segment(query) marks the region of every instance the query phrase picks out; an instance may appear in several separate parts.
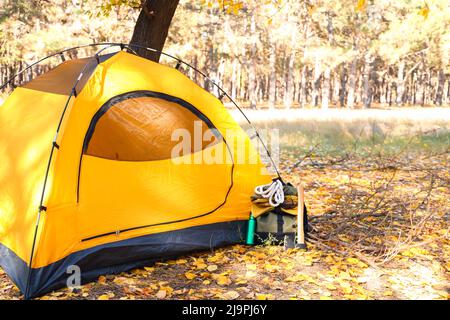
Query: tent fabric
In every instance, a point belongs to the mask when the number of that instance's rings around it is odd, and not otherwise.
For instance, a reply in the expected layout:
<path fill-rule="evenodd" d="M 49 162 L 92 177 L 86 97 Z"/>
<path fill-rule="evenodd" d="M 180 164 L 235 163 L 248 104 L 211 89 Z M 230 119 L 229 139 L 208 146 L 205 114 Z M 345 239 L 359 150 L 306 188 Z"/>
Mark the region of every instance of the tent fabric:
<path fill-rule="evenodd" d="M 84 67 L 88 64 L 93 66 L 94 58 L 83 58 L 85 59 L 67 60 L 50 71 L 39 76 L 23 86 L 24 88 L 51 93 L 66 95 L 69 95 L 77 79 L 82 72 Z"/>
<path fill-rule="evenodd" d="M 67 96 L 56 95 L 23 88 L 17 88 L 0 108 L 0 239 L 0 243 L 11 249 L 26 262 L 30 259 L 31 251 L 41 194 L 46 171 L 47 163 L 51 149 L 51 142 L 54 137 L 60 115 L 67 100 Z"/>
<path fill-rule="evenodd" d="M 126 270 L 158 257 L 164 257 L 240 241 L 242 228 L 225 228 L 229 223 L 241 226 L 248 220 L 251 206 L 250 197 L 255 186 L 270 182 L 271 178 L 246 134 L 234 120 L 220 101 L 177 70 L 121 51 L 107 57 L 64 63 L 80 69 L 80 65 L 95 62 L 95 67 L 69 103 L 56 142 L 59 148 L 55 150 L 48 172 L 48 181 L 44 195 L 42 192 L 53 139 L 71 90 L 67 90 L 76 72 L 72 69 L 53 71 L 15 90 L 0 109 L 0 264 L 13 279 L 20 289 L 29 298 L 64 285 L 67 263 L 78 264 L 88 255 L 93 263 L 87 264 L 82 272 L 88 280 L 105 272 Z M 175 147 L 168 134 L 178 127 L 190 133 L 212 131 L 211 142 L 191 146 L 191 151 L 175 157 L 168 152 Z M 187 234 L 181 249 L 169 245 L 167 235 Z M 116 260 L 110 261 L 111 252 L 101 249 L 123 243 L 130 248 L 114 253 Z M 230 241 L 211 241 L 212 235 L 228 234 Z M 38 215 L 41 196 L 46 210 Z M 125 254 L 127 250 L 137 253 L 132 259 Z M 142 238 L 159 240 L 140 243 Z M 35 247 L 32 251 L 33 240 L 36 235 Z M 201 124 L 196 129 L 194 121 Z"/>
<path fill-rule="evenodd" d="M 23 86 L 24 88 L 51 93 L 63 95 L 69 95 L 78 79 L 79 80 L 75 88 L 76 92 L 80 92 L 96 68 L 98 62 L 103 62 L 116 53 L 106 54 L 98 57 L 98 61 L 95 57 L 91 57 L 87 58 L 70 60 L 65 61 L 48 72 L 37 77 Z"/>

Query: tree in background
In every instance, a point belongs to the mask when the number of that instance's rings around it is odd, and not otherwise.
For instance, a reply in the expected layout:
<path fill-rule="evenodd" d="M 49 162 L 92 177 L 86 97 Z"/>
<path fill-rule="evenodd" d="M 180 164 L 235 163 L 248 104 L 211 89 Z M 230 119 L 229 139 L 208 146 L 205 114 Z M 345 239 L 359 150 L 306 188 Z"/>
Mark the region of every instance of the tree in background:
<path fill-rule="evenodd" d="M 179 2 L 179 0 L 147 0 L 142 2 L 142 8 L 137 20 L 130 43 L 153 48 L 160 51 L 163 49 L 172 19 Z M 136 51 L 141 55 L 155 61 L 159 61 L 160 54 L 139 48 Z"/>
<path fill-rule="evenodd" d="M 101 8 L 104 15 L 109 15 L 112 10 L 116 7 L 127 6 L 133 9 L 140 10 L 130 43 L 155 49 L 159 51 L 163 49 L 168 33 L 171 22 L 179 2 L 179 0 L 112 0 L 108 0 L 103 4 Z M 136 48 L 136 52 L 140 55 L 154 61 L 158 62 L 160 57 L 160 53 L 147 50 L 143 48 Z"/>
<path fill-rule="evenodd" d="M 103 12 L 107 15 L 114 7 L 125 6 L 140 10 L 130 43 L 145 47 L 156 49 L 158 51 L 162 51 L 167 37 L 172 20 L 180 0 L 108 0 L 102 7 Z M 158 62 L 160 58 L 160 53 L 147 50 L 144 48 L 137 48 L 135 51 L 140 55 L 154 61 Z M 227 1 L 219 0 L 217 2 L 223 9 L 228 8 L 234 9 L 242 4 L 229 0 Z M 207 4 L 212 6 L 212 1 Z M 205 4 L 206 0 L 201 2 Z"/>

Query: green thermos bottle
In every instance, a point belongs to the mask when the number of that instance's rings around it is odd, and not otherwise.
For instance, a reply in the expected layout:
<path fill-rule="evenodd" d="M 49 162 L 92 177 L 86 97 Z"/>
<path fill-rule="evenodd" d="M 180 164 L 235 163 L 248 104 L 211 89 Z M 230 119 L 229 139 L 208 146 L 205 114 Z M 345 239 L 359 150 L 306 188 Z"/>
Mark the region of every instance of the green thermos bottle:
<path fill-rule="evenodd" d="M 247 237 L 246 244 L 249 245 L 254 245 L 254 237 L 255 231 L 256 221 L 252 214 L 250 214 L 250 217 L 248 223 Z"/>

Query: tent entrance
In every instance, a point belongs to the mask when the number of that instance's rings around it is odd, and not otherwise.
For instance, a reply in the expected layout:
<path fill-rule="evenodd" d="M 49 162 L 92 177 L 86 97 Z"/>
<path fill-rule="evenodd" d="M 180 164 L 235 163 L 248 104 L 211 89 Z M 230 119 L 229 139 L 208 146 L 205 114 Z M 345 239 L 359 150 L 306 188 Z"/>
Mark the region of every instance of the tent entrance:
<path fill-rule="evenodd" d="M 225 204 L 233 184 L 233 175 L 234 165 L 230 163 L 215 163 L 209 164 L 174 161 L 173 149 L 181 142 L 173 137 L 173 133 L 180 130 L 193 136 L 204 135 L 210 130 L 210 141 L 190 141 L 190 154 L 180 156 L 185 160 L 204 153 L 229 151 L 225 141 L 212 122 L 197 109 L 185 101 L 168 95 L 147 91 L 138 91 L 115 97 L 102 106 L 93 118 L 85 137 L 80 164 L 78 189 L 79 205 L 83 208 L 82 212 L 96 212 L 95 218 L 88 214 L 81 214 L 79 223 L 82 240 L 87 241 L 106 236 L 124 232 L 137 231 L 149 227 L 182 222 L 211 215 Z"/>
<path fill-rule="evenodd" d="M 191 138 L 189 149 L 191 153 L 198 152 L 221 141 L 222 137 L 210 120 L 194 107 L 188 103 L 174 97 L 159 93 L 147 91 L 140 91 L 117 96 L 106 103 L 97 113 L 92 120 L 84 142 L 83 153 L 89 155 L 112 160 L 127 161 L 148 161 L 168 159 L 172 157 L 174 149 L 179 142 L 178 137 L 187 133 Z M 204 140 L 207 130 L 211 130 L 209 142 Z"/>

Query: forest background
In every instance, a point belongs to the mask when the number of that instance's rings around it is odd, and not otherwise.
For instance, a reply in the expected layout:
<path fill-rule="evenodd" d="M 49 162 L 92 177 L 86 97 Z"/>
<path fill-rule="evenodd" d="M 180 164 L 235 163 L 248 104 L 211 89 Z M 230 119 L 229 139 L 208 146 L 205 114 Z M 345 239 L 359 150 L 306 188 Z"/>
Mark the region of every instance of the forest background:
<path fill-rule="evenodd" d="M 318 0 L 300 1 L 288 0 L 262 1 L 248 0 L 234 6 L 221 5 L 221 1 L 181 0 L 173 19 L 164 50 L 197 66 L 228 91 L 233 98 L 252 108 L 280 107 L 361 108 L 414 105 L 419 106 L 441 106 L 450 104 L 450 6 L 447 0 L 409 0 L 401 1 L 385 0 L 371 1 L 339 0 L 324 1 Z M 4 83 L 9 77 L 36 60 L 65 47 L 97 42 L 129 42 L 140 10 L 133 9 L 133 1 L 51 0 L 0 0 L 0 82 Z M 33 73 L 24 74 L 19 82 L 46 71 L 60 61 L 52 60 L 33 69 Z"/>
<path fill-rule="evenodd" d="M 450 6 L 449 0 L 262 0 L 230 1 L 181 0 L 170 25 L 164 51 L 196 66 L 207 74 L 236 100 L 257 127 L 279 133 L 279 168 L 285 180 L 304 187 L 312 231 L 308 235 L 308 251 L 289 250 L 269 244 L 255 247 L 237 246 L 187 256 L 118 275 L 106 275 L 76 291 L 61 289 L 40 299 L 387 299 L 449 299 L 450 249 L 449 227 L 450 215 Z M 73 46 L 102 42 L 131 42 L 142 0 L 0 0 L 0 83 L 4 83 L 20 70 L 51 53 Z M 22 74 L 0 92 L 0 107 L 13 88 L 62 63 L 57 55 Z M 23 296 L 0 268 L 0 299 L 19 299 Z M 200 85 L 217 95 L 210 83 L 191 69 L 183 68 L 184 72 Z M 82 57 L 94 53 L 98 48 L 71 51 L 70 58 Z M 223 100 L 235 117 L 240 117 L 228 100 Z M 174 67 L 174 61 L 162 60 Z"/>

